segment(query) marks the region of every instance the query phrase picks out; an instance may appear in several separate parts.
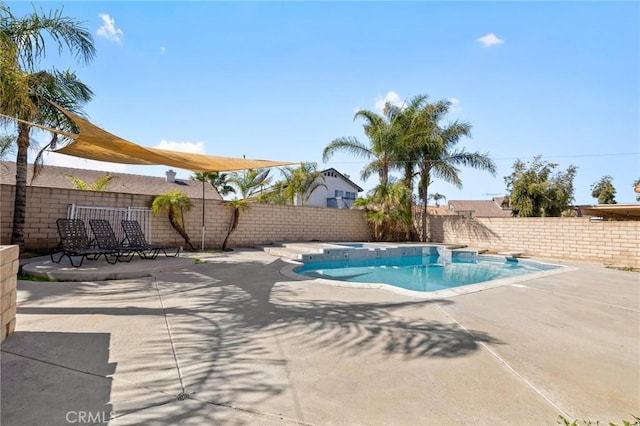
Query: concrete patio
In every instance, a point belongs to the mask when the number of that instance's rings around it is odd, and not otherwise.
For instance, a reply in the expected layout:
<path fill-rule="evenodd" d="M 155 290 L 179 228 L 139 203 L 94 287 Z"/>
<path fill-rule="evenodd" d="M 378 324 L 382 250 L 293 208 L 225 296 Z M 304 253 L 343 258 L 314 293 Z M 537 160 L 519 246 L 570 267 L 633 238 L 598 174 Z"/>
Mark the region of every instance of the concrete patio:
<path fill-rule="evenodd" d="M 17 331 L 1 346 L 1 425 L 27 425 L 109 424 L 118 425 L 271 425 L 294 424 L 332 425 L 557 424 L 559 417 L 619 422 L 640 415 L 640 274 L 609 269 L 601 265 L 570 263 L 576 270 L 444 299 L 422 300 L 377 289 L 335 287 L 308 280 L 295 280 L 280 273 L 287 262 L 260 251 L 237 251 L 232 253 L 195 255 L 207 263 L 186 262 L 169 271 L 154 270 L 151 276 L 111 281 L 49 282 L 19 281 Z"/>

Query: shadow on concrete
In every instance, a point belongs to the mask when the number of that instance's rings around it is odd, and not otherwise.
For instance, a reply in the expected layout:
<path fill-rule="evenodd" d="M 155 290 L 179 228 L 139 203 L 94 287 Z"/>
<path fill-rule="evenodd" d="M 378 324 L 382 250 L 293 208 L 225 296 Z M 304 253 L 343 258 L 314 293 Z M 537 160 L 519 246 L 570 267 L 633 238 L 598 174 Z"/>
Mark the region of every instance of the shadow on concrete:
<path fill-rule="evenodd" d="M 232 424 L 222 412 L 230 407 L 259 407 L 261 402 L 292 391 L 287 373 L 288 358 L 280 345 L 299 346 L 306 351 L 332 351 L 337 356 L 377 355 L 400 356 L 409 360 L 424 357 L 454 358 L 478 351 L 480 342 L 502 343 L 482 331 L 463 329 L 455 324 L 426 319 L 422 310 L 433 304 L 446 305 L 454 303 L 450 300 L 411 300 L 390 302 L 385 299 L 402 300 L 401 296 L 374 295 L 374 301 L 363 299 L 366 293 L 371 300 L 372 291 L 350 291 L 347 300 L 341 300 L 343 292 L 336 287 L 335 298 L 314 299 L 308 295 L 313 282 L 291 280 L 279 272 L 285 264 L 282 260 L 237 262 L 217 259 L 211 263 L 195 265 L 186 270 L 162 273 L 153 278 L 116 282 L 90 283 L 19 283 L 19 290 L 29 292 L 18 309 L 19 315 L 75 315 L 98 314 L 109 316 L 131 316 L 131 325 L 135 324 L 135 316 L 154 316 L 166 321 L 170 329 L 173 348 L 169 348 L 165 337 L 151 338 L 144 343 L 145 351 L 129 354 L 126 362 L 138 366 L 166 356 L 168 351 L 174 350 L 183 392 L 211 409 L 190 416 L 196 425 L 200 414 L 203 424 Z M 99 335 L 105 340 L 92 343 L 95 354 L 85 353 L 99 365 L 84 366 L 84 355 L 74 357 L 73 370 L 108 371 L 98 368 L 103 364 L 108 365 L 108 336 Z M 74 333 L 50 333 L 49 343 L 37 343 L 37 339 L 29 339 L 30 344 L 44 344 L 43 350 L 71 350 L 85 345 L 81 340 L 73 344 Z M 89 409 L 106 410 L 110 389 L 99 389 Z M 178 424 L 185 419 L 182 410 L 167 410 L 162 413 L 162 424 Z M 49 299 L 77 298 L 72 306 L 45 306 Z M 9 342 L 7 352 L 25 338 L 17 334 Z M 56 408 L 56 415 L 77 406 L 74 402 Z M 43 403 L 51 403 L 52 392 L 41 394 Z M 64 395 L 64 389 L 54 389 L 56 395 Z M 17 394 L 29 395 L 32 390 L 25 389 Z M 158 301 L 158 293 L 163 302 L 150 304 L 150 300 Z M 82 376 L 68 380 L 84 380 Z M 92 379 L 106 381 L 102 376 Z M 81 382 L 77 386 L 92 386 Z"/>
<path fill-rule="evenodd" d="M 99 424 L 110 419 L 112 410 L 111 399 L 111 387 L 112 381 L 108 376 L 114 373 L 117 364 L 109 362 L 110 335 L 105 333 L 22 332 L 18 331 L 2 344 L 1 370 L 2 384 L 0 395 L 2 405 L 0 424 L 7 425 L 65 425 L 74 423 Z M 87 391 L 78 392 L 79 388 Z"/>
<path fill-rule="evenodd" d="M 455 302 L 448 300 L 440 300 L 392 302 L 361 302 L 342 300 L 316 300 L 306 299 L 299 286 L 288 286 L 287 281 L 308 285 L 316 284 L 290 280 L 279 273 L 285 262 L 277 260 L 267 264 L 254 262 L 199 265 L 201 283 L 191 289 L 176 282 L 177 278 L 166 274 L 157 278 L 176 345 L 176 353 L 184 372 L 186 391 L 195 391 L 195 399 L 225 406 L 250 406 L 288 391 L 290 384 L 287 377 L 279 377 L 275 370 L 287 370 L 287 356 L 274 348 L 274 338 L 292 347 L 335 352 L 335 356 L 356 356 L 362 354 L 374 354 L 412 359 L 423 357 L 453 358 L 468 355 L 478 350 L 481 342 L 500 344 L 499 340 L 481 331 L 465 330 L 454 324 L 420 318 L 415 312 L 432 304 L 447 305 Z M 189 307 L 187 312 L 174 304 L 184 304 Z M 258 274 L 247 274 L 248 270 L 260 270 Z"/>

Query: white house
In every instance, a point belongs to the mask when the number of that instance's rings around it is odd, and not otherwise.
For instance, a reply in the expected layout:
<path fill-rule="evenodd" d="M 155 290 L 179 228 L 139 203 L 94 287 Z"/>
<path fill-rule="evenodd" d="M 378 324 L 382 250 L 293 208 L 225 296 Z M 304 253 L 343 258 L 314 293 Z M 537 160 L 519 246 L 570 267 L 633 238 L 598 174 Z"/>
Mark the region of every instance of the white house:
<path fill-rule="evenodd" d="M 324 181 L 320 180 L 326 186 L 320 186 L 314 190 L 304 204 L 304 206 L 346 209 L 350 208 L 355 199 L 358 197 L 358 193 L 363 191 L 363 189 L 350 180 L 349 177 L 344 175 L 332 167 L 321 172 L 324 177 Z"/>

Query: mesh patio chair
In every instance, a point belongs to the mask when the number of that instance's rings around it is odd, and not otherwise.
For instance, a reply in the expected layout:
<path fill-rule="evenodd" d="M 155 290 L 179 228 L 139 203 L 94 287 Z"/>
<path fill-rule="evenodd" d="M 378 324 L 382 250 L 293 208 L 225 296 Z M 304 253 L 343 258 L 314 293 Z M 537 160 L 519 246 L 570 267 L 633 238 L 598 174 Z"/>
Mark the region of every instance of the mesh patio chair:
<path fill-rule="evenodd" d="M 103 255 L 108 263 L 115 264 L 118 259 L 117 253 L 109 249 L 103 249 L 92 246 L 89 241 L 84 222 L 79 219 L 61 219 L 56 220 L 57 229 L 60 239 L 59 245 L 55 248 L 51 250 L 50 255 L 52 262 L 59 264 L 66 255 L 69 259 L 72 267 L 80 267 L 85 259 L 95 260 Z M 80 258 L 80 263 L 74 264 L 74 258 Z M 57 261 L 54 256 L 59 254 Z"/>
<path fill-rule="evenodd" d="M 111 250 L 116 253 L 118 261 L 130 262 L 133 257 L 137 254 L 142 258 L 148 259 L 147 250 L 143 247 L 128 245 L 124 245 L 118 242 L 112 227 L 108 220 L 100 219 L 91 219 L 89 223 L 98 247 L 107 250 Z"/>
<path fill-rule="evenodd" d="M 155 259 L 161 251 L 167 257 L 176 257 L 180 254 L 181 247 L 153 244 L 149 244 L 139 223 L 134 220 L 122 220 L 121 224 L 125 234 L 125 239 L 123 242 L 129 245 L 137 247 L 142 247 L 152 253 L 152 258 Z"/>

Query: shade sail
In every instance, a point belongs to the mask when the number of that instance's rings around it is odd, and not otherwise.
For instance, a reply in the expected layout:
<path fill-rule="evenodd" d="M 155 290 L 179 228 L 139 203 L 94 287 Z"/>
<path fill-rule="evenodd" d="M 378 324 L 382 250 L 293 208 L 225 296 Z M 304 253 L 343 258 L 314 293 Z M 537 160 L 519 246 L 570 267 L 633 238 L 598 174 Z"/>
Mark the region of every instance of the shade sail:
<path fill-rule="evenodd" d="M 129 164 L 144 165 L 163 165 L 200 172 L 230 171 L 270 167 L 297 164 L 292 162 L 261 160 L 214 156 L 173 151 L 144 147 L 131 142 L 110 133 L 59 106 L 54 104 L 62 112 L 75 122 L 80 131 L 78 135 L 70 135 L 75 140 L 63 148 L 54 151 L 63 154 L 100 161 Z"/>

